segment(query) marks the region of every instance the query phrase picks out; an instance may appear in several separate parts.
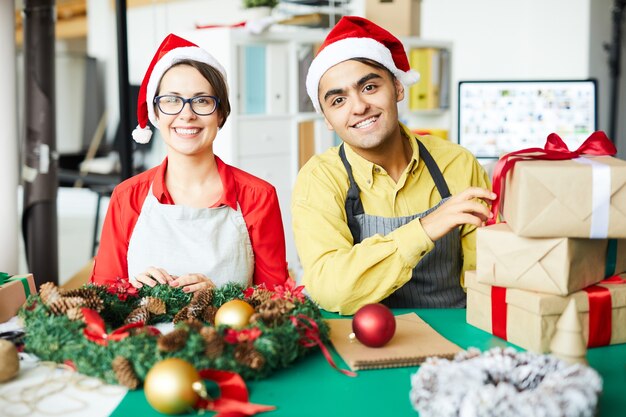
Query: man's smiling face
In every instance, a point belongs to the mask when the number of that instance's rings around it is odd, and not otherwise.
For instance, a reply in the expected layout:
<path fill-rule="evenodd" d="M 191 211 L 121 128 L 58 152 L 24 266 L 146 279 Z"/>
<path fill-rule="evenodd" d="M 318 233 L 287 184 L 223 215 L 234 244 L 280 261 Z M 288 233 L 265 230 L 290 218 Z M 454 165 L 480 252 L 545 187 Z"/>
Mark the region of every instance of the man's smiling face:
<path fill-rule="evenodd" d="M 359 154 L 374 152 L 379 148 L 383 148 L 392 135 L 398 128 L 398 117 L 397 102 L 404 98 L 404 89 L 401 83 L 392 77 L 387 70 L 366 64 L 356 60 L 346 60 L 332 67 L 324 73 L 320 80 L 318 92 L 321 106 L 328 128 L 337 132 L 341 139 L 352 147 Z"/>

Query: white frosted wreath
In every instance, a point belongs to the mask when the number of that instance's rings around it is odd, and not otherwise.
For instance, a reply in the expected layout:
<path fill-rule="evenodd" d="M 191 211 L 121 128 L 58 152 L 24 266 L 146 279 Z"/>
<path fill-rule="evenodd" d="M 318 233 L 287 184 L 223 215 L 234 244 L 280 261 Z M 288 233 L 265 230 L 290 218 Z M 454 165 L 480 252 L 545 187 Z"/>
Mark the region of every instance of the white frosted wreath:
<path fill-rule="evenodd" d="M 454 359 L 428 358 L 411 378 L 412 386 L 410 394 L 411 403 L 421 417 L 499 417 L 503 416 L 594 417 L 599 395 L 602 389 L 602 379 L 594 369 L 581 365 L 570 365 L 550 355 L 540 355 L 527 352 L 518 352 L 511 348 L 494 348 L 481 354 L 478 349 L 472 348 L 457 354 Z"/>

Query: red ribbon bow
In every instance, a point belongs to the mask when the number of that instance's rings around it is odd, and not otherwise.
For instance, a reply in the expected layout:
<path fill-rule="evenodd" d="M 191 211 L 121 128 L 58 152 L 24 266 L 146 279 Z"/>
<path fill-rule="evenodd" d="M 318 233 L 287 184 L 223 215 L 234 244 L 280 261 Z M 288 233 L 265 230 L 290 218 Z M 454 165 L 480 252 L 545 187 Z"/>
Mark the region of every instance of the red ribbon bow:
<path fill-rule="evenodd" d="M 341 369 L 337 366 L 328 350 L 320 338 L 319 332 L 319 328 L 315 322 L 310 318 L 303 314 L 299 314 L 296 316 L 289 316 L 292 323 L 297 329 L 301 336 L 299 343 L 303 346 L 308 348 L 318 345 L 321 350 L 328 363 L 335 369 L 348 376 L 355 377 L 357 373 L 347 370 Z"/>
<path fill-rule="evenodd" d="M 87 339 L 100 345 L 105 346 L 112 340 L 116 341 L 121 340 L 129 336 L 130 334 L 128 330 L 144 326 L 144 322 L 138 322 L 125 325 L 117 329 L 110 333 L 107 333 L 104 321 L 100 315 L 94 310 L 86 308 L 81 309 L 86 327 L 82 330 Z"/>
<path fill-rule="evenodd" d="M 250 403 L 247 387 L 239 374 L 233 372 L 210 369 L 199 370 L 200 376 L 204 379 L 211 380 L 217 384 L 222 397 L 215 399 L 200 399 L 197 406 L 203 409 L 218 412 L 214 417 L 241 417 L 252 416 L 260 412 L 271 411 L 277 407 Z"/>
<path fill-rule="evenodd" d="M 515 151 L 507 154 L 500 158 L 495 167 L 493 174 L 492 189 L 497 195 L 496 199 L 493 201 L 491 209 L 493 217 L 487 221 L 487 225 L 496 223 L 501 201 L 504 194 L 504 186 L 507 173 L 511 170 L 518 161 L 527 160 L 568 160 L 580 157 L 582 155 L 611 156 L 615 155 L 617 151 L 614 145 L 609 139 L 603 131 L 596 131 L 589 136 L 579 148 L 574 151 L 570 151 L 563 140 L 555 133 L 551 133 L 548 137 L 544 148 L 531 148 Z"/>

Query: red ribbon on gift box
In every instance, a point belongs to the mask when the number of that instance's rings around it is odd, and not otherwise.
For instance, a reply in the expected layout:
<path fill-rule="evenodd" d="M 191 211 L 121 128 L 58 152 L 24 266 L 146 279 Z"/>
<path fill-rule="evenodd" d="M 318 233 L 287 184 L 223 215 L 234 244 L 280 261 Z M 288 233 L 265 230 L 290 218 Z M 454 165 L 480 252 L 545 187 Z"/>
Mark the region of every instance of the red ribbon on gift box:
<path fill-rule="evenodd" d="M 551 133 L 547 138 L 544 148 L 531 148 L 515 151 L 507 154 L 500 158 L 495 167 L 493 174 L 492 189 L 498 195 L 492 203 L 491 210 L 494 216 L 486 222 L 488 225 L 496 223 L 500 205 L 504 195 L 504 187 L 507 173 L 512 169 L 517 162 L 527 160 L 569 160 L 577 158 L 583 155 L 608 156 L 614 156 L 617 152 L 616 148 L 603 131 L 596 131 L 589 136 L 579 148 L 574 151 L 570 151 L 563 140 L 555 133 Z"/>
<path fill-rule="evenodd" d="M 584 289 L 587 293 L 589 302 L 589 335 L 587 347 L 595 347 L 609 345 L 612 333 L 612 300 L 610 291 L 605 287 L 593 285 Z M 626 280 L 616 275 L 599 282 L 602 284 L 626 284 Z"/>
<path fill-rule="evenodd" d="M 605 287 L 597 285 L 593 285 L 582 289 L 587 292 L 589 304 L 589 335 L 587 343 L 587 347 L 592 347 L 605 346 L 610 344 L 612 332 L 612 300 L 610 290 Z M 506 293 L 507 289 L 503 287 L 491 286 L 491 293 L 492 323 L 492 334 L 507 341 L 507 312 Z M 611 284 L 615 285 L 626 284 L 626 279 L 616 275 L 603 280 L 598 284 Z"/>

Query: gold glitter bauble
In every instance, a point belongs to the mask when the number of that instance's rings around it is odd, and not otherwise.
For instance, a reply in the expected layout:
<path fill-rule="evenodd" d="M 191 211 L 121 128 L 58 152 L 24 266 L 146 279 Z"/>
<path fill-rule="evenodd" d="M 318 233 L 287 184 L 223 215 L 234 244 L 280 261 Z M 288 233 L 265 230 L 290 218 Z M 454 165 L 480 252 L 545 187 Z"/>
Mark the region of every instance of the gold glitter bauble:
<path fill-rule="evenodd" d="M 13 343 L 3 339 L 0 339 L 0 382 L 4 382 L 10 380 L 18 374 L 19 370 L 19 359 L 17 350 Z"/>
<path fill-rule="evenodd" d="M 146 377 L 144 384 L 144 391 L 148 402 L 153 408 L 161 413 L 168 414 L 178 414 L 191 411 L 198 401 L 200 397 L 194 388 L 194 383 L 201 382 L 201 377 L 193 365 L 186 361 L 178 358 L 169 358 L 157 363 L 151 368 Z"/>
<path fill-rule="evenodd" d="M 248 325 L 251 316 L 254 312 L 254 308 L 249 304 L 242 300 L 235 299 L 225 303 L 217 310 L 215 317 L 215 326 L 224 325 L 237 329 L 240 329 Z"/>

